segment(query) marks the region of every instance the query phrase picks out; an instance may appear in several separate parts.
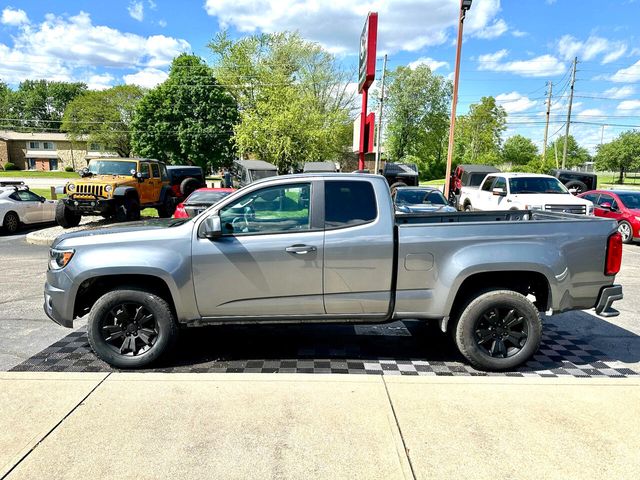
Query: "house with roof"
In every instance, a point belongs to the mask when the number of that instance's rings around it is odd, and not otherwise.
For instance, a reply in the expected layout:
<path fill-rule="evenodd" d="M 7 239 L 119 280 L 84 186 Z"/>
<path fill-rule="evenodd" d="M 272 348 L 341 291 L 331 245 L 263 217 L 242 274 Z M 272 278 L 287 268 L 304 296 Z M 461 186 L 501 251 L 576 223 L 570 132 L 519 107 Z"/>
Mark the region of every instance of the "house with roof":
<path fill-rule="evenodd" d="M 77 170 L 86 166 L 89 159 L 99 157 L 114 155 L 106 152 L 102 145 L 88 144 L 85 140 L 72 141 L 66 133 L 48 133 L 28 132 L 0 131 L 0 170 L 4 169 L 4 165 L 9 162 L 15 164 L 19 169 L 24 170 L 52 171 L 63 170 L 67 167 Z"/>

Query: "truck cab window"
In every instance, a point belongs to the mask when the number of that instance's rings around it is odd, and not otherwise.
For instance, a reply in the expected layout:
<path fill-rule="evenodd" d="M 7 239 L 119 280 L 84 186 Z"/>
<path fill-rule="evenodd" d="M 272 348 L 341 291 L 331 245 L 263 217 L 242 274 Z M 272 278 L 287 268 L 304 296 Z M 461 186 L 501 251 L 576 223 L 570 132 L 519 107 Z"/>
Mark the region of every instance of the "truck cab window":
<path fill-rule="evenodd" d="M 377 216 L 376 197 L 372 186 L 370 182 L 355 181 L 325 181 L 325 228 L 337 228 L 355 226 L 373 221 Z"/>

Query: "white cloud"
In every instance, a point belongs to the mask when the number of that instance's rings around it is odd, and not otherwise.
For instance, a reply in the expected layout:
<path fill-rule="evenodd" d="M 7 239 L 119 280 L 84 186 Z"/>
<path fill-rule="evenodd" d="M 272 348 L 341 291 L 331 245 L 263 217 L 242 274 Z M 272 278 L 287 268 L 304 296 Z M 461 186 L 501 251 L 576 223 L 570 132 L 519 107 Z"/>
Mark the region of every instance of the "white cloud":
<path fill-rule="evenodd" d="M 536 102 L 530 99 L 526 96 L 514 91 L 515 92 L 500 94 L 495 97 L 497 103 L 501 105 L 505 109 L 507 113 L 514 113 L 526 111 L 536 105 Z"/>
<path fill-rule="evenodd" d="M 16 26 L 30 23 L 28 17 L 25 11 L 21 9 L 14 9 L 11 7 L 6 7 L 2 12 L 0 19 L 0 23 L 8 25 Z"/>
<path fill-rule="evenodd" d="M 501 72 L 507 72 L 526 77 L 538 77 L 555 76 L 566 72 L 566 65 L 555 57 L 551 55 L 543 55 L 527 60 L 503 61 L 508 55 L 508 51 L 504 49 L 491 54 L 480 55 L 478 59 L 478 69 L 483 70 Z"/>
<path fill-rule="evenodd" d="M 205 0 L 205 11 L 216 18 L 221 28 L 233 27 L 242 33 L 289 31 L 298 30 L 305 38 L 318 42 L 334 53 L 357 53 L 359 46 L 359 37 L 368 11 L 379 12 L 378 39 L 378 50 L 382 52 L 416 51 L 424 47 L 445 44 L 455 32 L 458 21 L 459 0 L 386 0 L 339 2 L 328 0 L 263 0 L 258 3 L 250 0 Z M 472 14 L 468 15 L 464 29 L 467 35 L 493 38 L 504 33 L 508 25 L 497 17 L 500 11 L 500 0 L 482 0 L 473 5 Z"/>
<path fill-rule="evenodd" d="M 602 64 L 606 64 L 614 61 L 620 58 L 627 50 L 627 44 L 619 41 L 611 41 L 601 37 L 593 36 L 589 36 L 586 41 L 581 41 L 570 35 L 564 35 L 557 41 L 557 49 L 563 59 L 568 60 L 578 56 L 580 60 L 590 61 L 603 54 Z"/>
<path fill-rule="evenodd" d="M 103 90 L 112 87 L 115 80 L 114 76 L 108 73 L 104 73 L 102 74 L 94 74 L 87 76 L 89 77 L 84 80 L 90 90 Z"/>
<path fill-rule="evenodd" d="M 617 106 L 617 110 L 622 111 L 626 111 L 626 112 L 640 109 L 640 100 L 626 100 L 624 101 L 623 101 Z"/>
<path fill-rule="evenodd" d="M 445 67 L 449 70 L 449 63 L 445 61 L 439 61 L 429 57 L 421 57 L 416 60 L 408 64 L 409 68 L 414 69 L 420 65 L 427 65 L 433 73 L 440 68 Z"/>
<path fill-rule="evenodd" d="M 633 95 L 636 91 L 635 87 L 628 85 L 618 87 L 613 87 L 603 92 L 604 96 L 616 99 L 623 99 Z"/>
<path fill-rule="evenodd" d="M 144 5 L 142 1 L 132 1 L 127 8 L 130 16 L 134 19 L 138 21 L 143 21 L 144 17 Z"/>
<path fill-rule="evenodd" d="M 618 70 L 615 74 L 610 77 L 610 80 L 621 83 L 634 83 L 640 81 L 640 60 L 634 64 L 626 68 Z"/>
<path fill-rule="evenodd" d="M 528 33 L 524 31 L 516 30 L 512 30 L 511 33 L 514 37 L 523 37 L 528 35 Z"/>
<path fill-rule="evenodd" d="M 603 117 L 607 116 L 605 112 L 600 109 L 596 108 L 589 108 L 591 109 L 586 109 L 575 115 L 578 117 Z"/>
<path fill-rule="evenodd" d="M 152 88 L 166 80 L 168 76 L 167 72 L 154 68 L 146 68 L 136 73 L 123 76 L 123 79 L 126 84 L 133 84 L 148 88 Z"/>
<path fill-rule="evenodd" d="M 167 21 L 162 19 L 158 21 L 158 25 L 163 28 L 167 26 Z"/>

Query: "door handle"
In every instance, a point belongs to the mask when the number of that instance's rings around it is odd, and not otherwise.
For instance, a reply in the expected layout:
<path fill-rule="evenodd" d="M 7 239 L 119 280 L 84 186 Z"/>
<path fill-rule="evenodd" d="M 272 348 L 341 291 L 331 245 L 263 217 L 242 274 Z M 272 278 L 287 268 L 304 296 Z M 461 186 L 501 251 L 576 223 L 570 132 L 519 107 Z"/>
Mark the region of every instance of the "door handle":
<path fill-rule="evenodd" d="M 303 255 L 312 252 L 314 252 L 318 249 L 314 246 L 304 245 L 293 245 L 291 246 L 286 248 L 285 251 L 289 253 L 294 253 L 299 255 Z"/>

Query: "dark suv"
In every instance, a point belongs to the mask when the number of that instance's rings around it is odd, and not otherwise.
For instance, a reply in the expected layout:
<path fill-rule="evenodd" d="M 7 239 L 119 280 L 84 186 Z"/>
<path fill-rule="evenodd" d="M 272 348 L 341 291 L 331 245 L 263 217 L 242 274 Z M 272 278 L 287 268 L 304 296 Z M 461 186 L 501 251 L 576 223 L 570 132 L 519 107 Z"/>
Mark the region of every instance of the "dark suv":
<path fill-rule="evenodd" d="M 597 175 L 593 173 L 581 172 L 568 170 L 554 169 L 549 174 L 557 178 L 574 194 L 578 195 L 587 191 L 597 189 Z"/>

